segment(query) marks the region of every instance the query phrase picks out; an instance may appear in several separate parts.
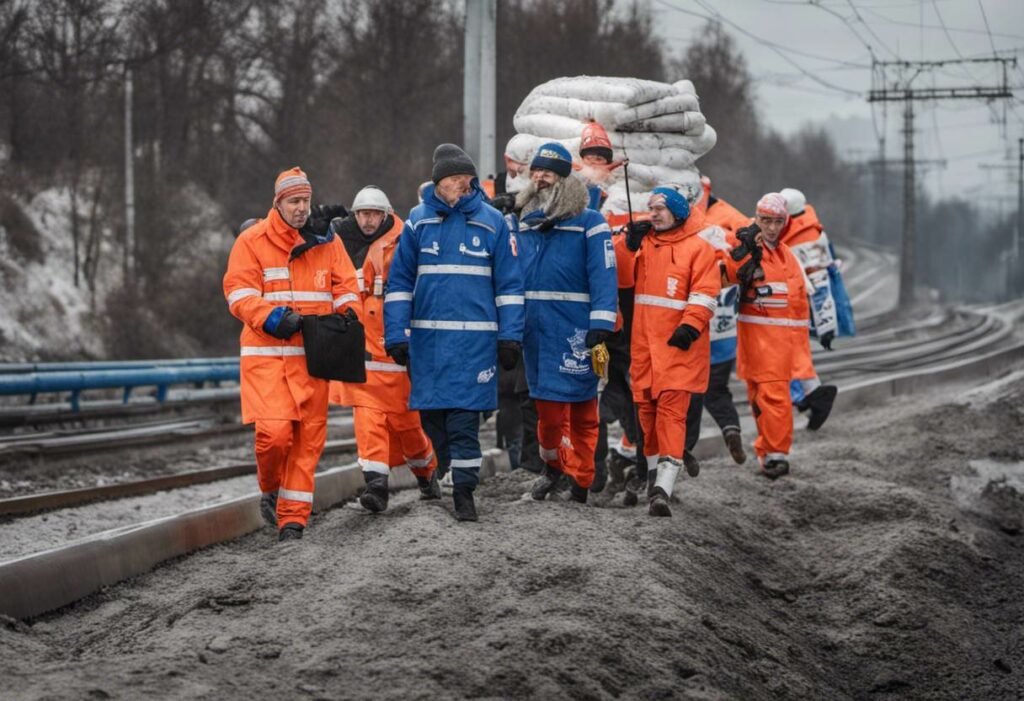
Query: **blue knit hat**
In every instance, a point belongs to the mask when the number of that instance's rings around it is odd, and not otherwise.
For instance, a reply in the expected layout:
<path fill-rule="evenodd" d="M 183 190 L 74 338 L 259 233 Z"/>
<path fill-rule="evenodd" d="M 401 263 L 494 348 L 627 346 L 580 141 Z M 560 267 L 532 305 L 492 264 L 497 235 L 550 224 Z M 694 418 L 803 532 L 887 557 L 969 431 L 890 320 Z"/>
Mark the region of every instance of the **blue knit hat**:
<path fill-rule="evenodd" d="M 548 142 L 539 147 L 530 164 L 530 169 L 542 169 L 549 170 L 564 178 L 570 176 L 572 169 L 572 158 L 568 150 L 558 142 Z"/>
<path fill-rule="evenodd" d="M 690 213 L 690 206 L 686 197 L 673 188 L 666 186 L 659 186 L 652 191 L 651 196 L 660 195 L 664 196 L 665 201 L 665 205 L 672 213 L 677 220 L 686 220 Z"/>

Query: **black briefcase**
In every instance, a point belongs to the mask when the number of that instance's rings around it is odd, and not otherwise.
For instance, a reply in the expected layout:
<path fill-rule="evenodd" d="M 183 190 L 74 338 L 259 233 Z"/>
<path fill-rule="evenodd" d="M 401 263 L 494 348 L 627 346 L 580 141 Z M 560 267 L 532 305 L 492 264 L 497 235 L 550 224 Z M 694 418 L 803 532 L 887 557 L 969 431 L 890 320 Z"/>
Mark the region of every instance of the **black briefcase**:
<path fill-rule="evenodd" d="M 308 374 L 317 378 L 354 383 L 363 383 L 367 380 L 364 361 L 365 353 L 365 335 L 363 326 L 358 320 L 346 318 L 336 313 L 322 316 L 307 315 L 303 316 L 302 332 Z"/>

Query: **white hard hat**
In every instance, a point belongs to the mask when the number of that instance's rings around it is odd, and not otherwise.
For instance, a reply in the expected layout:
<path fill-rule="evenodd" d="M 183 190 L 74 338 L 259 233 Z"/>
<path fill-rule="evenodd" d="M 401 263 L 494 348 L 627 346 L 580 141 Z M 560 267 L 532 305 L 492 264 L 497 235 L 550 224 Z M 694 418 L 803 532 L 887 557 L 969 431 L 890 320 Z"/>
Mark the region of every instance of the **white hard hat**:
<path fill-rule="evenodd" d="M 527 164 L 531 162 L 537 138 L 524 134 L 515 134 L 509 141 L 505 149 L 505 156 L 519 163 Z"/>
<path fill-rule="evenodd" d="M 794 216 L 799 214 L 805 210 L 806 206 L 806 196 L 800 191 L 793 188 L 786 188 L 780 191 L 780 193 L 786 201 L 786 205 L 787 211 L 790 216 Z"/>
<path fill-rule="evenodd" d="M 371 209 L 383 211 L 387 214 L 391 213 L 393 209 L 387 196 L 379 187 L 372 185 L 368 185 L 359 191 L 355 197 L 351 208 L 353 212 L 361 210 Z"/>

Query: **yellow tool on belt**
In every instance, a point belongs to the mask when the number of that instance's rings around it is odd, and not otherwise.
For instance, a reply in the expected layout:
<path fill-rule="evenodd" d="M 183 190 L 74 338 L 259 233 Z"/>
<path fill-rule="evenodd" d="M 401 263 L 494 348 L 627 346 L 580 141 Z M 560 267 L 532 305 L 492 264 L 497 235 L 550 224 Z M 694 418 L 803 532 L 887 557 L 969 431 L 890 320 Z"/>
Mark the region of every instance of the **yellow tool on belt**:
<path fill-rule="evenodd" d="M 607 379 L 607 369 L 610 357 L 605 343 L 600 343 L 591 348 L 591 357 L 593 370 L 595 374 L 604 379 Z"/>

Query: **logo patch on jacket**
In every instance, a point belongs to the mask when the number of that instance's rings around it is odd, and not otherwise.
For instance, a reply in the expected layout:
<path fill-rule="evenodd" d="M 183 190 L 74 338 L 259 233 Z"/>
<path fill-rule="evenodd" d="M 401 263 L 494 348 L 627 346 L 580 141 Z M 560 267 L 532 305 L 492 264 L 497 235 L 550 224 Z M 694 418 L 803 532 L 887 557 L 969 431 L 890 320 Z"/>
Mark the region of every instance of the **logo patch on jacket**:
<path fill-rule="evenodd" d="M 434 241 L 430 247 L 421 248 L 421 253 L 426 253 L 434 255 L 439 255 L 439 241 Z"/>
<path fill-rule="evenodd" d="M 571 349 L 571 353 L 562 353 L 562 362 L 558 372 L 574 375 L 583 375 L 591 372 L 591 366 L 589 361 L 590 351 L 585 345 L 586 330 L 577 328 L 573 336 L 567 338 Z"/>
<path fill-rule="evenodd" d="M 604 241 L 604 261 L 606 269 L 614 268 L 616 264 L 616 258 L 614 249 L 614 245 L 610 238 Z"/>
<path fill-rule="evenodd" d="M 510 232 L 509 241 L 511 252 L 514 257 L 518 257 L 518 246 L 517 239 L 514 233 Z"/>
<path fill-rule="evenodd" d="M 485 384 L 490 382 L 494 378 L 496 371 L 496 366 L 491 366 L 491 367 L 478 373 L 477 380 L 477 384 Z"/>
<path fill-rule="evenodd" d="M 678 278 L 668 277 L 667 280 L 667 288 L 666 292 L 668 297 L 675 297 L 677 290 L 679 282 Z"/>
<path fill-rule="evenodd" d="M 317 289 L 325 289 L 327 285 L 327 275 L 328 271 L 325 269 L 321 269 L 316 271 L 314 278 L 314 284 Z"/>

